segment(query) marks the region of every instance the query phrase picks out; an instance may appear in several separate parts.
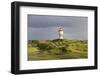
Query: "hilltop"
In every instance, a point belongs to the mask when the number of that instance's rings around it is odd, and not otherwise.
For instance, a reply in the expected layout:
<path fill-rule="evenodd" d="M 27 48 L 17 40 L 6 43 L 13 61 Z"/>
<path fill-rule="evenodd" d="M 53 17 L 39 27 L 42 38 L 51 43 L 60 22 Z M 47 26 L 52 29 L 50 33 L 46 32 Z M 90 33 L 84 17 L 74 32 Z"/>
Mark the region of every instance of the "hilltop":
<path fill-rule="evenodd" d="M 28 43 L 28 60 L 44 60 L 59 59 L 76 59 L 83 58 L 87 58 L 87 48 L 88 50 L 87 44 L 87 40 L 76 40 L 62 39 L 64 40 L 59 39 L 55 39 L 53 40 L 29 40 Z"/>

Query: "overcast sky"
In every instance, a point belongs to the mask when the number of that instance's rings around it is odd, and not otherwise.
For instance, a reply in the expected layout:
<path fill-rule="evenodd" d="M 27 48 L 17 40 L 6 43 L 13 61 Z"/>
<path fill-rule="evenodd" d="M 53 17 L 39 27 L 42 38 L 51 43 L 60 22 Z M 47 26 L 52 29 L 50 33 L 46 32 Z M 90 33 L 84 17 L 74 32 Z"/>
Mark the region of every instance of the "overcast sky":
<path fill-rule="evenodd" d="M 49 16 L 45 15 L 47 16 L 39 15 L 28 15 L 28 40 L 46 40 L 51 39 L 49 40 L 53 39 L 57 39 L 58 37 L 58 29 L 57 27 L 61 25 L 62 25 L 62 26 L 64 29 L 64 38 L 68 39 L 72 39 L 87 40 L 88 30 L 88 18 L 86 17 L 68 16 L 53 16 L 47 15 Z"/>

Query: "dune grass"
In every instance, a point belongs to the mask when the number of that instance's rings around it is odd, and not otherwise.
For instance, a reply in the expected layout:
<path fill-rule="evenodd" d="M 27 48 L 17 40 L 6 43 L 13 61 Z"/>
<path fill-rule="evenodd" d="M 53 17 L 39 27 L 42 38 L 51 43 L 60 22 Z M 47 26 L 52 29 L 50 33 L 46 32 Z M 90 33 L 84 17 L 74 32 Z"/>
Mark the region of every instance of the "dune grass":
<path fill-rule="evenodd" d="M 51 60 L 66 59 L 78 59 L 87 58 L 88 56 L 88 52 L 87 48 L 88 50 L 87 44 L 87 40 L 72 40 L 64 39 L 62 40 L 56 39 L 54 40 L 29 40 L 28 43 L 28 59 L 29 61 L 38 60 Z"/>

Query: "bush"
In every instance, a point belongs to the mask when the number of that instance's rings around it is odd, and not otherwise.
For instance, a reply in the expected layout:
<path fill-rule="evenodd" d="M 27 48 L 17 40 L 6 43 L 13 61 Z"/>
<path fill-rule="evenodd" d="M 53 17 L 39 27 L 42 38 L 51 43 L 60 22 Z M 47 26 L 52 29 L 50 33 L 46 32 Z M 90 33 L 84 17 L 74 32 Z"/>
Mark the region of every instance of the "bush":
<path fill-rule="evenodd" d="M 54 49 L 50 50 L 50 53 L 53 54 L 58 55 L 62 54 L 62 51 L 61 50 L 56 48 L 57 49 Z"/>
<path fill-rule="evenodd" d="M 64 46 L 59 48 L 62 52 L 63 53 L 69 52 L 68 51 L 67 47 Z"/>
<path fill-rule="evenodd" d="M 56 48 L 55 45 L 56 44 L 49 44 L 47 48 L 46 49 L 48 50 Z"/>
<path fill-rule="evenodd" d="M 47 43 L 38 43 L 38 45 L 37 45 L 40 50 L 47 50 L 47 47 L 50 45 Z"/>

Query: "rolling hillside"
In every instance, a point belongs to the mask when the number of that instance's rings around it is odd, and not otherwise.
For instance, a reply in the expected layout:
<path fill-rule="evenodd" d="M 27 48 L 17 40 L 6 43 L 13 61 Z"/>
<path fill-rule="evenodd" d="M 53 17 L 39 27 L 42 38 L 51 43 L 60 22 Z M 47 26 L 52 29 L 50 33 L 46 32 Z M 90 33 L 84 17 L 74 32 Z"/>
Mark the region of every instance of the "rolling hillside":
<path fill-rule="evenodd" d="M 28 43 L 28 59 L 29 61 L 34 60 L 50 60 L 57 59 L 55 60 L 60 59 L 76 59 L 85 58 L 89 57 L 86 55 L 88 55 L 88 51 L 87 48 L 88 50 L 87 40 L 70 40 L 66 39 L 60 40 L 61 39 L 56 39 L 54 40 L 29 40 Z"/>

